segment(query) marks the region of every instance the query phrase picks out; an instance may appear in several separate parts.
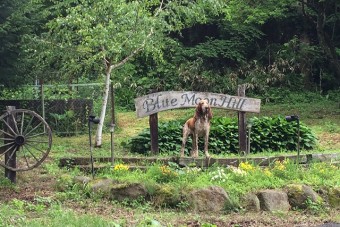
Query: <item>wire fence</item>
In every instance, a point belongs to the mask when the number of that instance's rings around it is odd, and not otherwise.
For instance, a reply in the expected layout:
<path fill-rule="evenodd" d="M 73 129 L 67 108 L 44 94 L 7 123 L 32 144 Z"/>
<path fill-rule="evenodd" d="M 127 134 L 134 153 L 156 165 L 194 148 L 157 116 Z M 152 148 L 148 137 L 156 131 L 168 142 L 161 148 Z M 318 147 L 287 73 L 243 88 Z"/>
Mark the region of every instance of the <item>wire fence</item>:
<path fill-rule="evenodd" d="M 54 134 L 61 136 L 69 136 L 86 133 L 88 129 L 87 130 L 88 115 L 99 114 L 101 108 L 104 84 L 100 83 L 93 83 L 91 84 L 79 84 L 57 85 L 42 85 L 26 86 L 18 89 L 15 95 L 9 98 L 2 97 L 0 101 L 0 110 L 6 110 L 6 106 L 14 106 L 18 109 L 26 109 L 33 110 L 44 118 L 51 128 Z M 112 99 L 111 95 L 107 107 L 107 108 L 111 108 Z"/>

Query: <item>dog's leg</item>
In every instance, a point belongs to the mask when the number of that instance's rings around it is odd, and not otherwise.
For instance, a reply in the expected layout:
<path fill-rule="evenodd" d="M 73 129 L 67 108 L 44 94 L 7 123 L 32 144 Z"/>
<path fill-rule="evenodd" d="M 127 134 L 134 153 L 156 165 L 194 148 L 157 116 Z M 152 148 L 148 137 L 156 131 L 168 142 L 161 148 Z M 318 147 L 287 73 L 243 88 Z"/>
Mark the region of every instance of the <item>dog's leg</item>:
<path fill-rule="evenodd" d="M 184 157 L 185 143 L 186 145 L 187 138 L 189 134 L 188 132 L 188 128 L 186 124 L 183 128 L 183 132 L 182 143 L 180 155 L 180 157 Z"/>
<path fill-rule="evenodd" d="M 198 134 L 195 132 L 193 133 L 192 146 L 193 144 L 192 148 L 191 157 L 196 158 L 198 157 Z"/>
<path fill-rule="evenodd" d="M 207 130 L 206 131 L 204 138 L 204 149 L 205 155 L 207 158 L 211 156 L 209 155 L 208 150 L 209 136 L 209 129 Z"/>

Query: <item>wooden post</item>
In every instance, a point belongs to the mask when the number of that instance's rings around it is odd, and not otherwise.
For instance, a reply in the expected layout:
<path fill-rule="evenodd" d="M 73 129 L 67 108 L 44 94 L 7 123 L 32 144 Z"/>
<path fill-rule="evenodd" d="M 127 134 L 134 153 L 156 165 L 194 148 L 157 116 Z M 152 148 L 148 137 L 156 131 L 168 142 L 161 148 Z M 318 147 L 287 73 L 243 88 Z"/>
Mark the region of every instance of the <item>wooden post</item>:
<path fill-rule="evenodd" d="M 246 123 L 246 119 L 245 112 L 241 111 L 239 111 L 238 114 L 238 126 L 239 144 L 239 151 L 240 155 L 245 155 L 248 153 L 247 150 L 247 146 Z M 237 95 L 241 97 L 245 97 L 245 85 L 238 85 L 238 88 Z"/>
<path fill-rule="evenodd" d="M 115 109 L 114 94 L 114 90 L 112 82 L 110 82 L 110 87 L 111 105 L 111 122 L 110 126 L 111 142 L 111 162 L 112 168 L 114 165 L 114 136 L 115 118 Z"/>
<path fill-rule="evenodd" d="M 14 150 L 18 148 L 14 147 L 16 148 L 13 148 L 12 153 L 11 151 L 7 151 L 5 155 L 5 164 L 10 167 L 15 168 L 16 168 L 16 150 Z M 16 171 L 8 170 L 10 169 L 5 168 L 5 177 L 9 179 L 12 183 L 16 183 Z M 15 123 L 11 117 L 8 117 L 7 122 L 9 126 L 13 129 L 15 128 Z M 7 106 L 6 109 L 8 112 L 11 111 L 15 110 L 15 106 Z M 10 129 L 6 129 L 7 132 L 10 133 Z M 9 136 L 8 135 L 4 134 L 5 138 Z"/>
<path fill-rule="evenodd" d="M 42 117 L 45 121 L 46 120 L 45 117 L 45 104 L 44 89 L 44 82 L 41 78 L 40 80 L 40 87 L 41 97 L 42 113 Z"/>
<path fill-rule="evenodd" d="M 156 113 L 149 116 L 150 133 L 151 139 L 151 152 L 153 155 L 157 155 L 159 152 L 158 135 L 158 114 Z"/>

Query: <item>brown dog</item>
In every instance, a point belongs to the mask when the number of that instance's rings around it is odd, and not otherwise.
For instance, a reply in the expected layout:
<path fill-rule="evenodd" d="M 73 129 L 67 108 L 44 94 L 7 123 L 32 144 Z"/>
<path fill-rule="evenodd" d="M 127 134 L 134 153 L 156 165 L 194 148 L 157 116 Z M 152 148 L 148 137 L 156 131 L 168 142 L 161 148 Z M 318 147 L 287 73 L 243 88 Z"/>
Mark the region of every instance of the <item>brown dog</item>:
<path fill-rule="evenodd" d="M 210 126 L 210 121 L 212 118 L 212 112 L 209 104 L 207 100 L 201 100 L 198 104 L 196 108 L 195 116 L 187 120 L 183 127 L 183 135 L 181 151 L 180 155 L 181 155 L 182 158 L 184 156 L 184 152 L 185 146 L 187 139 L 190 134 L 193 134 L 192 146 L 191 157 L 198 157 L 198 137 L 203 135 L 204 139 L 204 148 L 205 156 L 208 157 L 210 156 L 208 152 L 208 145 Z"/>

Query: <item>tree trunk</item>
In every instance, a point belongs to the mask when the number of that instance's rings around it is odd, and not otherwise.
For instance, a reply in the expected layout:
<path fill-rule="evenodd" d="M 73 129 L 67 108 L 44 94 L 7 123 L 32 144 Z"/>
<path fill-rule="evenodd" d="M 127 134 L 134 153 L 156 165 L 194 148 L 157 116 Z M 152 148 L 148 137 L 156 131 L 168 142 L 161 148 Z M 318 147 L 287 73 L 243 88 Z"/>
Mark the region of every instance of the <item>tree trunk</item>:
<path fill-rule="evenodd" d="M 338 84 L 340 83 L 340 64 L 336 53 L 335 48 L 332 42 L 325 32 L 324 29 L 326 16 L 325 13 L 325 4 L 327 3 L 319 3 L 323 5 L 318 7 L 317 17 L 317 21 L 316 26 L 317 34 L 320 45 L 329 59 L 335 75 L 334 75 Z"/>
<path fill-rule="evenodd" d="M 112 71 L 111 67 L 108 67 L 108 69 L 106 71 L 105 85 L 104 89 L 103 100 L 100 117 L 100 121 L 97 127 L 97 129 L 95 141 L 95 147 L 101 147 L 102 143 L 102 131 L 103 129 L 106 112 L 107 104 L 109 95 L 110 81 L 111 71 Z"/>
<path fill-rule="evenodd" d="M 133 51 L 121 61 L 115 64 L 111 64 L 110 60 L 106 58 L 103 59 L 106 66 L 106 73 L 105 86 L 104 90 L 102 107 L 100 117 L 100 121 L 97 128 L 95 143 L 95 147 L 101 147 L 102 141 L 102 134 L 103 126 L 105 118 L 107 104 L 109 95 L 110 83 L 110 78 L 112 70 L 113 70 L 123 65 L 132 58 L 140 52 L 144 47 L 147 40 L 153 33 L 153 27 L 150 32 L 139 48 L 138 48 Z M 162 2 L 159 9 L 160 11 L 162 6 L 163 4 L 163 0 Z M 102 48 L 103 51 L 106 48 Z"/>

